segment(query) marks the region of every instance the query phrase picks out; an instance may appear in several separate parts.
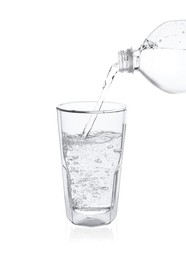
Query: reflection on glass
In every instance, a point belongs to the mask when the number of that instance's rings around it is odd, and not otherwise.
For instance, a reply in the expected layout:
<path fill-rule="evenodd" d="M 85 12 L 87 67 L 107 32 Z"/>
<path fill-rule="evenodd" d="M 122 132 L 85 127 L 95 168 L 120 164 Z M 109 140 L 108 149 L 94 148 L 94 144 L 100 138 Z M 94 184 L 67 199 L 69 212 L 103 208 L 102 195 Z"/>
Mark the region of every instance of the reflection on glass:
<path fill-rule="evenodd" d="M 117 235 L 117 230 L 116 223 L 112 223 L 112 225 L 99 227 L 90 228 L 90 227 L 77 226 L 73 225 L 70 223 L 66 223 L 65 241 L 69 243 L 77 242 L 92 241 L 113 241 L 116 239 Z"/>

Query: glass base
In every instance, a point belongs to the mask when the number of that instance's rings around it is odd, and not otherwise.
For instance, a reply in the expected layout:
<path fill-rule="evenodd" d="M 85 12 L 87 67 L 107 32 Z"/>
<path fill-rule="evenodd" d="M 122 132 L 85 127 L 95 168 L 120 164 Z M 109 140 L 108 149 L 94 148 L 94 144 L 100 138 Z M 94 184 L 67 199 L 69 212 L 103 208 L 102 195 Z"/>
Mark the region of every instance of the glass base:
<path fill-rule="evenodd" d="M 74 209 L 72 212 L 71 216 L 67 216 L 72 223 L 76 225 L 80 225 L 92 227 L 96 226 L 105 225 L 111 223 L 114 219 L 116 215 L 115 213 L 113 216 L 112 212 L 113 213 L 111 209 L 109 208 L 100 208 L 102 209 L 96 208 L 92 209 Z"/>

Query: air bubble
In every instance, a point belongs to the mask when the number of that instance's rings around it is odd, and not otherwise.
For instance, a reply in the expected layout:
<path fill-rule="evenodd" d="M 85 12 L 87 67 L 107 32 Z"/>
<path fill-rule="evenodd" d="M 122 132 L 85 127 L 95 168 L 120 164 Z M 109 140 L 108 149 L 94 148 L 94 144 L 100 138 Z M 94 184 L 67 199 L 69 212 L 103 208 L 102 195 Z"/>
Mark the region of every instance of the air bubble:
<path fill-rule="evenodd" d="M 110 188 L 106 187 L 102 187 L 99 189 L 104 190 L 108 190 Z"/>
<path fill-rule="evenodd" d="M 117 153 L 121 153 L 121 149 L 115 149 L 114 152 Z"/>
<path fill-rule="evenodd" d="M 78 162 L 74 162 L 75 166 L 76 165 L 80 164 Z"/>
<path fill-rule="evenodd" d="M 71 167 L 70 170 L 70 172 L 74 172 L 78 173 L 79 172 L 78 169 L 77 171 L 75 167 Z"/>
<path fill-rule="evenodd" d="M 73 156 L 71 157 L 75 160 L 79 158 L 79 156 Z"/>
<path fill-rule="evenodd" d="M 99 159 L 96 159 L 95 162 L 97 163 L 101 163 L 103 162 Z"/>

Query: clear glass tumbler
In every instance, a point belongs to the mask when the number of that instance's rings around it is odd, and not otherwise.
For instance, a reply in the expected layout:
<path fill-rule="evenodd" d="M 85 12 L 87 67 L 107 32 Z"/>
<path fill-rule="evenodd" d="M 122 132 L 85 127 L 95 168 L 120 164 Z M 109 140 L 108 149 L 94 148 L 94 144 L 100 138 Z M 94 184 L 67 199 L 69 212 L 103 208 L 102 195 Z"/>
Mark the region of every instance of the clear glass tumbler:
<path fill-rule="evenodd" d="M 120 178 L 123 150 L 124 140 L 126 125 L 126 107 L 121 104 L 109 102 L 104 102 L 100 111 L 93 110 L 97 102 L 73 102 L 60 105 L 57 107 L 60 145 L 61 151 L 62 167 L 66 212 L 68 219 L 75 224 L 89 226 L 94 226 L 108 224 L 116 217 L 118 201 Z M 90 117 L 96 119 L 91 130 L 86 138 L 82 134 L 86 124 L 90 121 Z"/>

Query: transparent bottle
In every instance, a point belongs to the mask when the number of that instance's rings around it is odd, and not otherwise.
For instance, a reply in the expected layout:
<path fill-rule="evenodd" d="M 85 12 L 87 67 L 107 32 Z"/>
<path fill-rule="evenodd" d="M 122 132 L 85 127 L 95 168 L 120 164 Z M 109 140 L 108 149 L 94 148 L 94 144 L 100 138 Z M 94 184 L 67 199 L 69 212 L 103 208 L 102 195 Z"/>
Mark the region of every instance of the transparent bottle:
<path fill-rule="evenodd" d="M 135 50 L 131 49 L 123 50 L 119 51 L 119 72 L 124 72 L 125 71 L 129 73 L 136 71 L 140 71 L 147 79 L 157 87 L 162 90 L 169 93 L 180 93 L 186 91 L 186 20 L 181 20 L 177 21 L 169 21 L 164 23 L 155 29 L 145 40 L 142 44 L 139 49 Z"/>

